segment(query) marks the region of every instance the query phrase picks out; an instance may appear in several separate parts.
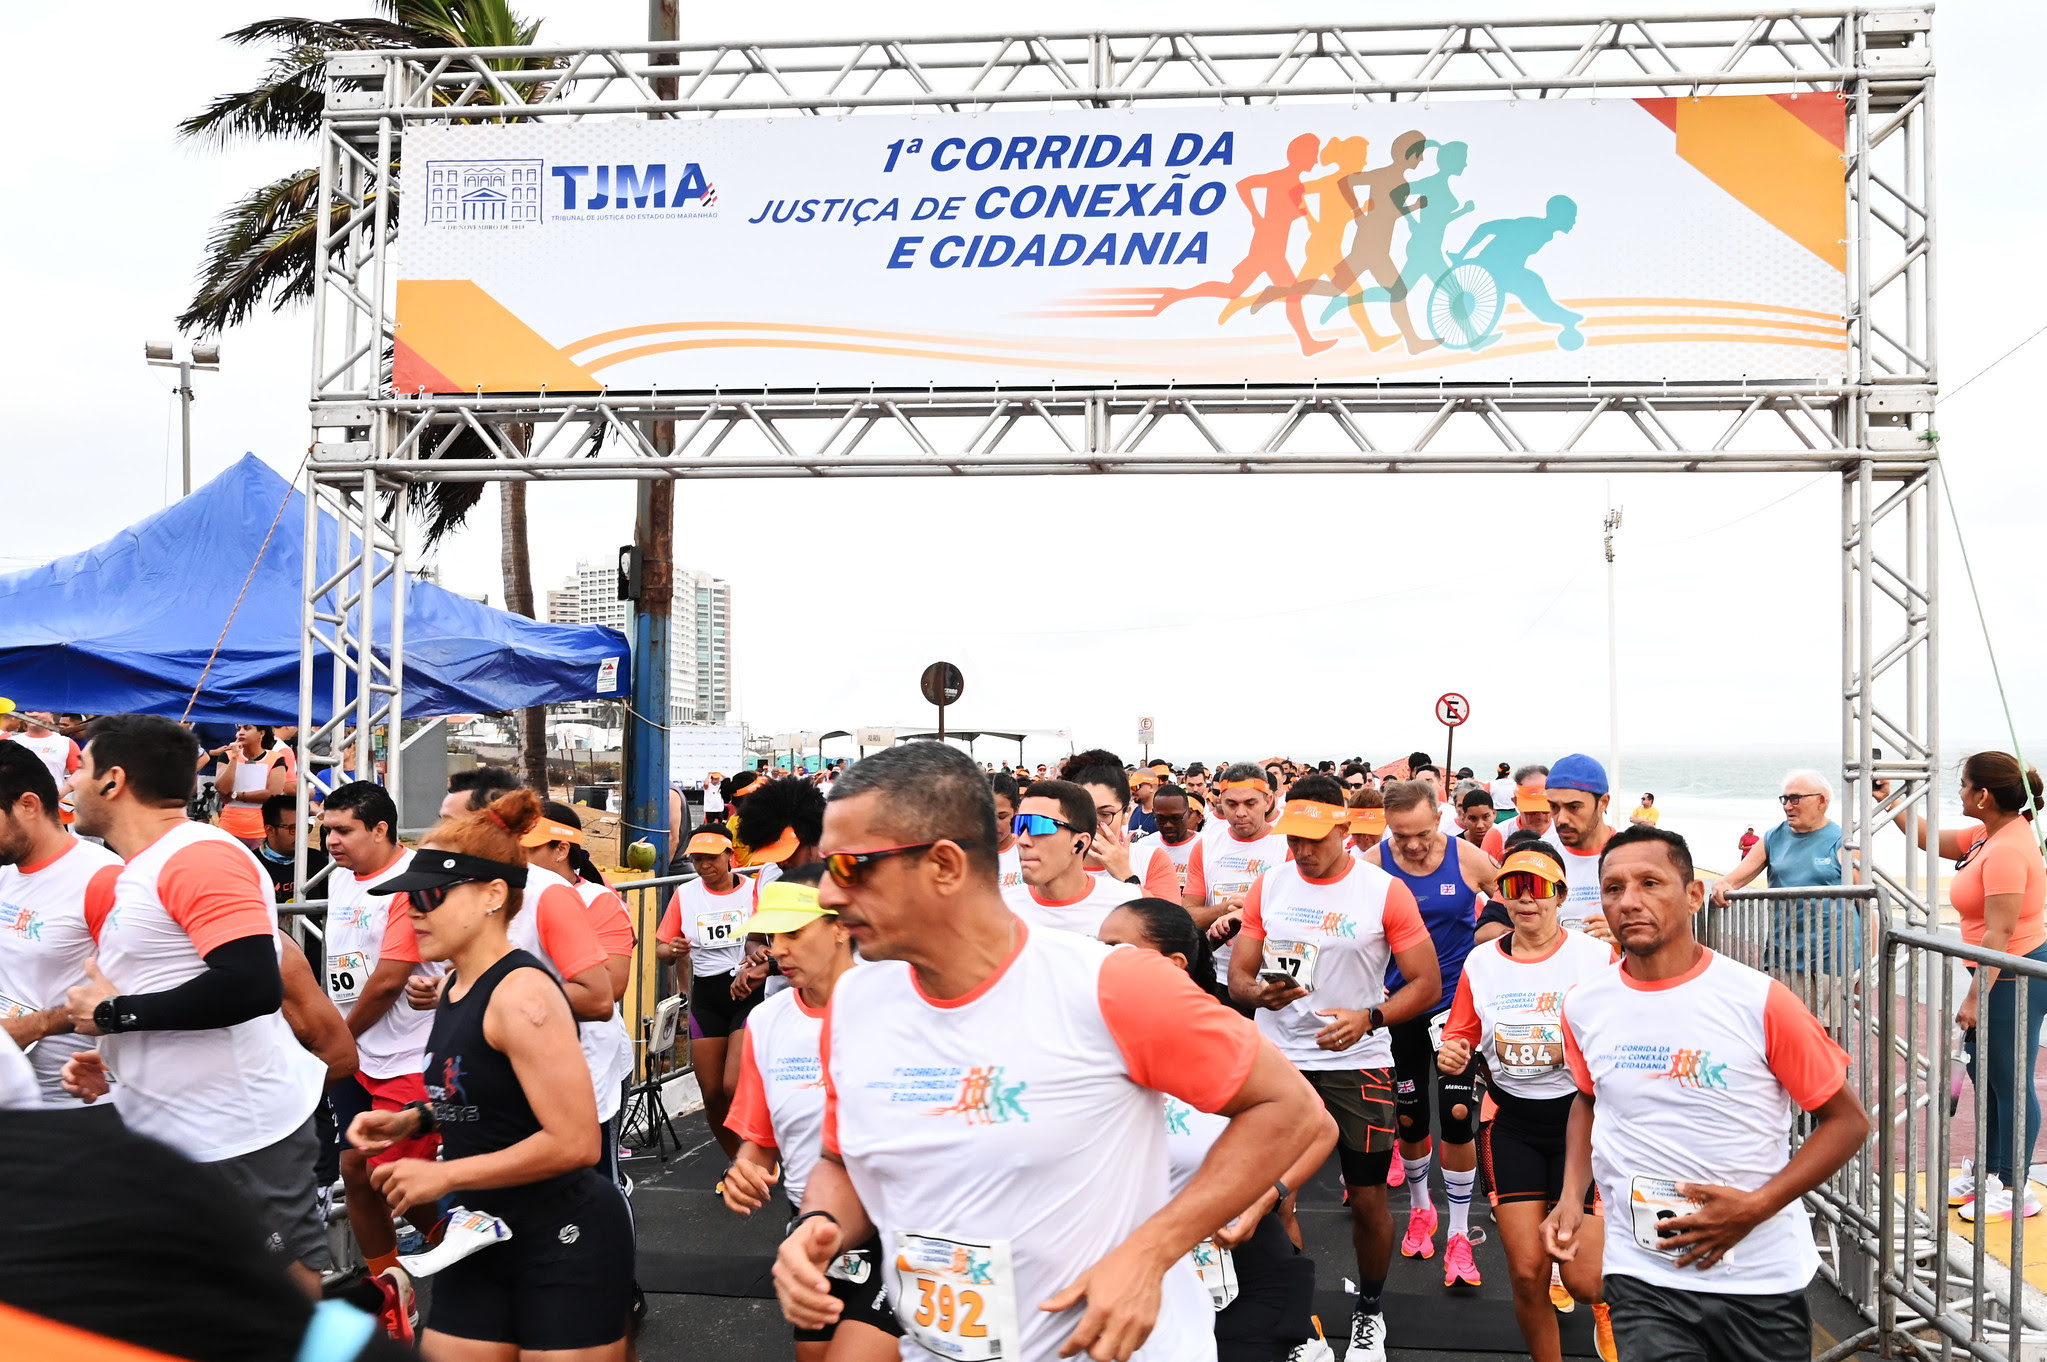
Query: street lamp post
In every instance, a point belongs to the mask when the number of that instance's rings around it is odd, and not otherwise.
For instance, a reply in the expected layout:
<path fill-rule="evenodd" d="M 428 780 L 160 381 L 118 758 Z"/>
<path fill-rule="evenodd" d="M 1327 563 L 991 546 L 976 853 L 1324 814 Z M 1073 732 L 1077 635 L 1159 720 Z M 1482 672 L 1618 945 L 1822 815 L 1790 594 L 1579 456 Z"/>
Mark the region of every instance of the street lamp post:
<path fill-rule="evenodd" d="M 182 495 L 190 495 L 192 487 L 191 405 L 196 395 L 192 385 L 192 374 L 196 371 L 218 372 L 220 353 L 218 344 L 195 344 L 191 346 L 189 358 L 182 360 L 175 359 L 172 343 L 150 341 L 145 343 L 146 361 L 150 366 L 176 368 L 179 372 L 178 394 L 180 398 L 182 434 Z"/>

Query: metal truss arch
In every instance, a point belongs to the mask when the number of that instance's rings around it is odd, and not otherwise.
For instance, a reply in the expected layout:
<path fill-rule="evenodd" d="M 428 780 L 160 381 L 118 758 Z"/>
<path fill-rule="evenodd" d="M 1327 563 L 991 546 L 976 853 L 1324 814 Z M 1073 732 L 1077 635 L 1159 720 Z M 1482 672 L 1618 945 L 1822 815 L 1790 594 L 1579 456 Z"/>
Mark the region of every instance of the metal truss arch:
<path fill-rule="evenodd" d="M 1842 759 L 1850 784 L 1841 806 L 1850 846 L 1866 848 L 1873 821 L 1904 805 L 1937 822 L 1937 470 L 1928 439 L 1937 381 L 1931 9 L 1822 9 L 1198 29 L 1147 29 L 335 53 L 322 125 L 310 399 L 316 440 L 305 478 L 310 519 L 322 505 L 405 575 L 409 486 L 420 481 L 1041 475 L 1093 473 L 1680 472 L 1837 472 L 1842 484 Z M 1849 226 L 1846 382 L 1537 385 L 1373 384 L 1297 387 L 1042 387 L 407 395 L 393 388 L 390 262 L 396 245 L 396 166 L 408 129 L 438 123 L 861 116 L 869 113 L 1439 100 L 1676 97 L 1741 92 L 1843 98 L 1848 109 L 1844 174 Z M 308 566 L 301 699 L 309 713 L 317 658 L 333 658 L 336 691 L 359 733 L 396 729 L 403 712 L 403 631 L 383 655 L 368 646 L 370 627 L 337 625 Z M 301 725 L 301 778 L 357 759 L 336 738 Z M 1938 879 L 1916 855 L 1895 887 L 1924 915 Z M 457 462 L 433 456 L 456 428 L 478 435 L 493 457 Z M 399 742 L 390 742 L 385 775 L 395 789 Z M 1887 802 L 1870 794 L 1876 776 L 1895 781 Z"/>

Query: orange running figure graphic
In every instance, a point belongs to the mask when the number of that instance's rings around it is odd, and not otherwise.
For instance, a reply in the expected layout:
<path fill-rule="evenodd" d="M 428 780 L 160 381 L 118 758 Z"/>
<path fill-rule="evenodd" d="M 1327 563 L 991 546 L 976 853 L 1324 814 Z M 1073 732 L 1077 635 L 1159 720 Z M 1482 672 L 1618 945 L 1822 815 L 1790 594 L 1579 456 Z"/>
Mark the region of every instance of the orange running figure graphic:
<path fill-rule="evenodd" d="M 1362 137 L 1332 138 L 1322 147 L 1321 164 L 1336 166 L 1335 172 L 1302 182 L 1300 191 L 1310 224 L 1298 280 L 1325 278 L 1343 261 L 1346 233 L 1353 219 L 1351 201 L 1342 194 L 1342 180 L 1363 170 L 1369 154 L 1369 141 Z M 1229 302 L 1222 314 L 1223 321 L 1254 302 L 1256 295 L 1243 295 Z"/>
<path fill-rule="evenodd" d="M 1289 142 L 1286 168 L 1243 178 L 1235 188 L 1253 219 L 1252 237 L 1247 253 L 1229 279 L 1166 290 L 1153 305 L 1153 316 L 1180 301 L 1194 297 L 1237 298 L 1262 276 L 1280 287 L 1294 285 L 1296 277 L 1285 256 L 1292 224 L 1305 215 L 1301 178 L 1318 160 L 1318 137 L 1306 132 Z M 1319 340 L 1309 332 L 1299 297 L 1289 297 L 1286 306 L 1288 320 L 1299 340 L 1304 355 L 1314 355 L 1336 344 L 1336 340 Z M 1265 192 L 1262 212 L 1255 195 L 1261 188 Z"/>
<path fill-rule="evenodd" d="M 1421 163 L 1428 142 L 1419 131 L 1408 131 L 1394 141 L 1394 158 L 1387 166 L 1346 176 L 1338 185 L 1357 225 L 1349 252 L 1326 277 L 1270 287 L 1252 304 L 1255 312 L 1272 301 L 1284 299 L 1291 310 L 1303 294 L 1345 295 L 1357 292 L 1359 283 L 1369 276 L 1385 289 L 1396 325 L 1407 343 L 1409 353 L 1419 353 L 1440 343 L 1417 333 L 1406 306 L 1407 287 L 1391 256 L 1393 231 L 1401 218 L 1426 206 L 1426 196 L 1409 196 L 1407 174 Z M 1351 304 L 1351 316 L 1373 351 L 1392 344 L 1395 338 L 1379 336 L 1370 326 L 1361 299 Z M 1361 202 L 1356 190 L 1364 188 L 1366 196 Z"/>

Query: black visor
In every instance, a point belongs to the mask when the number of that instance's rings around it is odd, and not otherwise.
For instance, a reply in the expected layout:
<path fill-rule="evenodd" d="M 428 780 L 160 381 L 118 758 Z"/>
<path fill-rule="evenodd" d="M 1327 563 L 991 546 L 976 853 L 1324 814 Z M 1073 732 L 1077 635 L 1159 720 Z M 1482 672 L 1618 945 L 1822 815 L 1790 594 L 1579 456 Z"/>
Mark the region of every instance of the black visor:
<path fill-rule="evenodd" d="M 414 890 L 434 889 L 467 882 L 502 880 L 515 889 L 525 887 L 528 868 L 457 852 L 426 848 L 415 852 L 410 864 L 404 873 L 366 887 L 366 892 L 378 895 L 404 893 Z"/>

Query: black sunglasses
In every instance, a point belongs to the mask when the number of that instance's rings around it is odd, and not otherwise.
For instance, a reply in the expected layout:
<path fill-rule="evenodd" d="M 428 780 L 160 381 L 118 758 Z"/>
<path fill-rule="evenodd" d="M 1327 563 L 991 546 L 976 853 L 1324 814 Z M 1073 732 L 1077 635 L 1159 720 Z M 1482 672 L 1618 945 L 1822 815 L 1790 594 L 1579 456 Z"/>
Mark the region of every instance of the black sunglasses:
<path fill-rule="evenodd" d="M 937 841 L 901 846 L 858 853 L 834 853 L 824 858 L 827 871 L 838 885 L 849 888 L 859 885 L 874 864 L 895 856 L 924 852 L 937 845 Z M 976 841 L 956 841 L 955 845 L 965 848 L 977 845 Z"/>
<path fill-rule="evenodd" d="M 422 914 L 429 914 L 442 905 L 453 888 L 463 885 L 484 882 L 476 879 L 461 879 L 430 888 L 406 891 L 411 909 Z"/>

